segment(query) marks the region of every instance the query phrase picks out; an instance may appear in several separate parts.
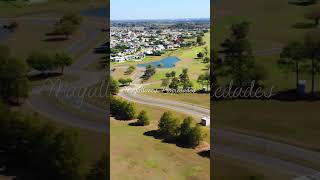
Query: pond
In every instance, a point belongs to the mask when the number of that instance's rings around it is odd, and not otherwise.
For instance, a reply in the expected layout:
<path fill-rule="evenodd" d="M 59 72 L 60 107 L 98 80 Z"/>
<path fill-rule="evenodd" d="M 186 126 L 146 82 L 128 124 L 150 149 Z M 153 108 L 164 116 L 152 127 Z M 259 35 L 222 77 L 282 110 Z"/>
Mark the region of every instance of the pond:
<path fill-rule="evenodd" d="M 136 65 L 139 67 L 145 67 L 149 65 L 151 65 L 155 67 L 162 68 L 170 68 L 174 67 L 177 62 L 181 60 L 176 57 L 167 57 L 158 61 L 141 64 Z"/>
<path fill-rule="evenodd" d="M 81 14 L 81 15 L 91 17 L 106 17 L 108 16 L 107 11 L 107 9 L 105 8 L 96 8 L 98 9 L 94 9 L 83 11 Z"/>

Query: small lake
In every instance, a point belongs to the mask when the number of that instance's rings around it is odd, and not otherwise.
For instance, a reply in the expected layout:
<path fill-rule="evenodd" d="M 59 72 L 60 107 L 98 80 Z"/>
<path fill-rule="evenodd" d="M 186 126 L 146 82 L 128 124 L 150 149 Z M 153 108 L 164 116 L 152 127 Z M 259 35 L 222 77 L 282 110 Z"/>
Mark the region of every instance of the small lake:
<path fill-rule="evenodd" d="M 105 8 L 98 8 L 96 9 L 88 10 L 81 12 L 81 15 L 91 17 L 104 17 L 108 18 L 106 17 L 110 15 L 107 14 L 107 9 Z"/>
<path fill-rule="evenodd" d="M 136 65 L 139 67 L 148 67 L 146 66 L 151 65 L 155 67 L 160 68 L 160 64 L 161 66 L 161 68 L 170 68 L 175 67 L 175 64 L 179 61 L 181 60 L 176 57 L 167 57 L 163 59 L 162 59 L 159 61 L 152 62 L 141 64 Z"/>

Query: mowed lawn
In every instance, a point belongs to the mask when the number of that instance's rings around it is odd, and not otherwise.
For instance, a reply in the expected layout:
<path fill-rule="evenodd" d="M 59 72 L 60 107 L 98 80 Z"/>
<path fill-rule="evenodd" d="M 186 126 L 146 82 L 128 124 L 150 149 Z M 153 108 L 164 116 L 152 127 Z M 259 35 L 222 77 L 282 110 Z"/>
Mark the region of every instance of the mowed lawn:
<path fill-rule="evenodd" d="M 127 124 L 136 121 L 130 121 L 130 122 L 115 120 L 111 117 L 110 128 L 110 136 L 111 149 L 110 153 L 111 163 L 111 179 L 117 179 L 121 180 L 130 179 L 157 179 L 161 180 L 166 179 L 173 179 L 177 180 L 188 179 L 210 180 L 210 159 L 199 155 L 198 150 L 179 147 L 174 144 L 165 143 L 160 140 L 150 136 L 145 136 L 144 133 L 153 130 L 157 129 L 157 123 L 163 113 L 168 110 L 142 105 L 136 105 L 138 111 L 145 109 L 147 111 L 151 119 L 151 123 L 148 127 L 131 126 Z M 176 117 L 182 118 L 186 116 L 180 113 L 175 113 Z M 206 140 L 207 142 L 209 139 L 209 133 Z"/>
<path fill-rule="evenodd" d="M 215 111 L 214 109 L 215 127 L 234 130 L 248 134 L 264 137 L 271 139 L 316 150 L 320 150 L 319 138 L 320 136 L 320 122 L 319 120 L 320 114 L 319 110 L 320 102 L 310 102 L 306 101 L 298 102 L 293 102 L 269 100 L 264 101 L 262 100 L 233 100 L 229 101 L 214 102 Z"/>
<path fill-rule="evenodd" d="M 268 180 L 276 180 L 274 179 L 288 180 L 294 178 L 287 175 L 281 174 L 280 172 L 276 172 L 273 170 L 262 168 L 250 163 L 242 162 L 238 160 L 221 156 L 215 156 L 213 160 L 213 165 L 212 170 L 213 168 L 212 176 L 214 180 Z"/>
<path fill-rule="evenodd" d="M 117 66 L 119 67 L 115 67 L 115 71 L 113 72 L 112 72 L 111 76 L 115 79 L 117 80 L 121 78 L 130 78 L 130 76 L 134 74 L 136 71 L 135 71 L 130 74 L 126 74 L 126 72 L 129 66 L 123 66 L 125 67 Z"/>
<path fill-rule="evenodd" d="M 296 6 L 288 3 L 288 0 L 271 0 L 267 1 L 263 0 L 243 0 L 239 1 L 227 0 L 216 2 L 216 22 L 214 23 L 213 32 L 215 34 L 214 47 L 218 47 L 223 40 L 229 35 L 228 33 L 232 23 L 236 23 L 245 20 L 251 23 L 250 38 L 253 45 L 253 49 L 268 49 L 282 46 L 282 45 L 291 40 L 297 40 L 301 39 L 306 31 L 311 30 L 308 28 L 301 28 L 301 26 L 307 26 L 313 23 L 313 22 L 304 18 L 305 13 L 314 8 L 319 8 L 320 4 L 312 6 Z"/>

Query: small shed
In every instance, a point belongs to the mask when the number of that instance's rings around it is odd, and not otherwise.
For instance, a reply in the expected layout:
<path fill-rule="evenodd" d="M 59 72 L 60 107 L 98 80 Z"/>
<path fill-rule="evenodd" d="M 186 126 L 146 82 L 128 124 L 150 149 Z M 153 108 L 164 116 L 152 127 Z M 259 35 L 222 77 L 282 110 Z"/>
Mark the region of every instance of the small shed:
<path fill-rule="evenodd" d="M 201 124 L 205 126 L 209 126 L 210 124 L 210 117 L 204 117 L 202 118 L 201 119 Z"/>

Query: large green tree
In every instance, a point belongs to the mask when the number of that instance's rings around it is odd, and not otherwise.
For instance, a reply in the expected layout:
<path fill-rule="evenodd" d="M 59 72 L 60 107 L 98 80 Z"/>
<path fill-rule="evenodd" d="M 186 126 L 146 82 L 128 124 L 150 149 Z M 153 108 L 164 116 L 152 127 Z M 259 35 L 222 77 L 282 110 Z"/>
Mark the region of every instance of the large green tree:
<path fill-rule="evenodd" d="M 295 72 L 296 76 L 296 89 L 298 89 L 299 85 L 299 78 L 301 67 L 305 61 L 305 47 L 303 43 L 302 42 L 298 42 L 294 41 L 296 42 L 291 42 L 286 45 L 283 49 L 280 55 L 280 60 L 278 60 L 278 62 L 279 66 L 283 69 L 288 70 L 291 72 Z"/>
<path fill-rule="evenodd" d="M 111 101 L 110 106 L 111 113 L 116 119 L 123 120 L 131 120 L 135 118 L 135 114 L 136 112 L 134 104 L 125 100 L 120 99 L 115 97 L 111 97 Z"/>
<path fill-rule="evenodd" d="M 66 38 L 67 39 L 74 33 L 78 30 L 82 21 L 82 18 L 78 14 L 70 13 L 61 17 L 59 21 L 55 24 L 55 27 L 53 33 L 57 35 L 64 35 Z"/>
<path fill-rule="evenodd" d="M 73 62 L 74 61 L 73 58 L 66 53 L 56 53 L 55 55 L 55 59 L 54 61 L 56 66 L 60 67 L 61 69 L 61 74 L 65 73 L 64 72 L 64 68 L 67 66 L 70 66 Z"/>
<path fill-rule="evenodd" d="M 119 87 L 119 82 L 114 79 L 111 77 L 109 81 L 110 82 L 109 85 L 110 94 L 114 95 L 118 93 L 120 88 Z"/>
<path fill-rule="evenodd" d="M 20 98 L 25 98 L 28 96 L 29 88 L 29 81 L 27 77 L 28 75 L 29 70 L 28 66 L 25 61 L 21 60 L 22 59 L 13 58 L 6 54 L 7 55 L 0 56 L 0 97 L 1 97 L 6 100 L 13 101 L 19 104 L 20 102 Z"/>
<path fill-rule="evenodd" d="M 34 69 L 39 71 L 43 74 L 47 71 L 51 70 L 55 70 L 57 67 L 55 60 L 52 56 L 46 53 L 38 52 L 33 52 L 27 57 L 26 61 L 30 67 L 31 67 Z"/>
<path fill-rule="evenodd" d="M 158 131 L 165 139 L 171 139 L 176 137 L 179 133 L 179 119 L 175 118 L 172 113 L 173 112 L 165 112 L 162 116 L 159 122 L 158 127 L 159 128 Z"/>
<path fill-rule="evenodd" d="M 257 81 L 262 80 L 263 76 L 263 72 L 257 72 L 257 70 L 261 71 L 261 68 L 256 68 L 257 66 L 255 59 L 253 55 L 251 45 L 248 39 L 249 27 L 249 23 L 245 22 L 240 23 L 232 25 L 231 29 L 231 33 L 230 37 L 225 40 L 221 45 L 222 49 L 220 52 L 223 56 L 224 74 L 228 76 L 233 80 L 235 85 L 240 87 L 249 85 L 253 80 Z"/>

